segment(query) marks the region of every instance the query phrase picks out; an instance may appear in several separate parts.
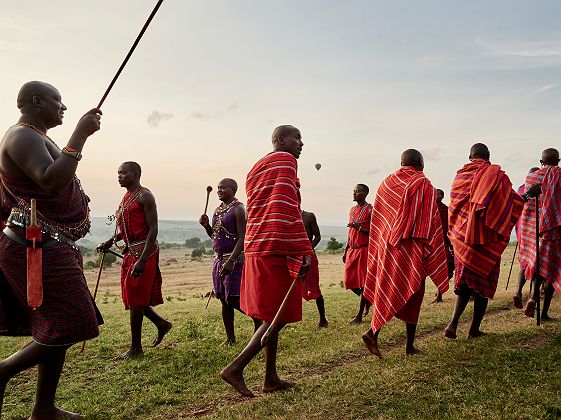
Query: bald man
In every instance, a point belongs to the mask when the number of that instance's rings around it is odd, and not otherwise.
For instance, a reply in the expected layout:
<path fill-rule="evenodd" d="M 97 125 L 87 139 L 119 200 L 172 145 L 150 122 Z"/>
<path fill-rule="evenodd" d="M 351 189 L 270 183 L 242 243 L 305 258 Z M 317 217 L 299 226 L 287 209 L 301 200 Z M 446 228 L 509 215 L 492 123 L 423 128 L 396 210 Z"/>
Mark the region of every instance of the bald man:
<path fill-rule="evenodd" d="M 458 170 L 451 189 L 451 198 L 449 208 L 449 236 L 454 250 L 455 264 L 455 292 L 457 296 L 452 318 L 445 330 L 445 337 L 456 339 L 458 322 L 470 299 L 474 295 L 474 311 L 471 325 L 468 334 L 468 338 L 477 338 L 485 334 L 479 329 L 489 301 L 493 298 L 497 287 L 501 256 L 509 242 L 511 232 L 521 213 L 527 194 L 523 198 L 515 192 L 509 179 L 499 165 L 489 163 L 490 153 L 486 145 L 478 142 L 471 147 L 468 163 Z"/>
<path fill-rule="evenodd" d="M 278 377 L 276 366 L 276 361 L 279 332 L 285 324 L 300 321 L 302 317 L 302 286 L 300 280 L 309 271 L 313 251 L 302 218 L 300 204 L 299 181 L 297 175 L 297 162 L 303 147 L 302 136 L 298 129 L 290 125 L 276 127 L 272 136 L 273 151 L 258 161 L 247 175 L 246 185 L 247 199 L 247 226 L 244 245 L 245 263 L 240 298 L 241 309 L 252 318 L 262 322 L 247 345 L 234 361 L 221 371 L 220 376 L 244 396 L 251 397 L 255 396 L 245 384 L 243 373 L 245 368 L 262 349 L 261 339 L 271 324 L 286 295 L 288 304 L 280 315 L 280 324 L 272 333 L 270 340 L 265 347 L 265 374 L 262 391 L 266 393 L 286 389 L 294 385 Z M 294 281 L 296 286 L 291 295 L 287 294 Z"/>
<path fill-rule="evenodd" d="M 539 232 L 539 272 L 537 272 L 536 259 L 536 200 L 530 200 L 525 204 L 520 223 L 520 258 L 525 267 L 525 279 L 533 279 L 532 295 L 525 308 L 525 314 L 530 317 L 534 316 L 539 289 L 535 284 L 544 283 L 544 299 L 541 320 L 548 321 L 552 319 L 548 312 L 555 288 L 561 294 L 561 173 L 559 153 L 557 149 L 549 148 L 542 151 L 541 160 L 542 168 L 537 171 L 527 175 L 525 186 L 526 194 L 532 186 L 541 184 L 542 195 L 538 198 Z"/>
<path fill-rule="evenodd" d="M 412 355 L 418 352 L 414 345 L 415 334 L 425 289 L 425 278 L 429 275 L 439 291 L 443 294 L 448 288 L 448 276 L 442 226 L 436 200 L 436 190 L 423 173 L 424 165 L 423 158 L 420 152 L 414 149 L 408 149 L 401 154 L 401 168 L 386 178 L 379 187 L 373 205 L 368 246 L 368 261 L 364 295 L 372 304 L 372 317 L 371 328 L 361 336 L 371 354 L 381 357 L 381 353 L 378 347 L 378 336 L 381 328 L 394 316 L 405 322 L 407 339 L 406 344 L 406 355 Z"/>
<path fill-rule="evenodd" d="M 65 360 L 66 351 L 75 343 L 96 337 L 99 333 L 98 326 L 102 321 L 89 292 L 83 272 L 82 257 L 75 242 L 89 232 L 90 225 L 88 204 L 89 200 L 75 175 L 87 139 L 100 128 L 101 110 L 93 109 L 82 116 L 66 145 L 61 150 L 47 135 L 47 131 L 61 124 L 67 107 L 62 103 L 61 95 L 55 87 L 44 82 L 32 81 L 23 85 L 18 94 L 17 105 L 21 113 L 19 121 L 7 131 L 0 145 L 0 163 L 3 227 L 0 240 L 0 335 L 32 335 L 33 341 L 0 363 L 0 413 L 6 384 L 13 376 L 33 366 L 37 366 L 37 392 L 31 419 L 82 418 L 54 406 L 55 395 Z M 36 199 L 38 222 L 42 231 L 42 274 L 43 302 L 35 311 L 28 307 L 26 292 L 26 249 L 32 246 L 26 239 L 25 227 L 30 223 L 30 199 Z"/>

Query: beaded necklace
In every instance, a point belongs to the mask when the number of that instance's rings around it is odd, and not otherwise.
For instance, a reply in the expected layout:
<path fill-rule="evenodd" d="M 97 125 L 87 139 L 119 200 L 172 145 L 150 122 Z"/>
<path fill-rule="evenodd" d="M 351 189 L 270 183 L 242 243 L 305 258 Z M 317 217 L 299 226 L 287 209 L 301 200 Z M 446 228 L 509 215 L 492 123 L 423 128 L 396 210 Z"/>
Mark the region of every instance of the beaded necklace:
<path fill-rule="evenodd" d="M 362 207 L 362 208 L 359 214 L 358 213 L 358 217 L 355 217 L 352 221 L 352 223 L 357 223 L 361 224 L 367 222 L 365 221 L 361 221 L 365 211 L 371 206 L 369 203 L 365 203 Z M 355 209 L 353 216 L 356 216 L 356 211 Z"/>
<path fill-rule="evenodd" d="M 229 232 L 223 225 L 223 219 L 230 209 L 240 203 L 235 197 L 232 202 L 225 206 L 222 203 L 215 212 L 215 216 L 217 216 L 217 219 L 213 226 L 213 234 L 212 236 L 213 240 L 216 240 L 220 234 L 222 230 L 227 239 L 237 239 L 237 234 Z"/>
<path fill-rule="evenodd" d="M 31 124 L 23 122 L 19 122 L 14 125 L 15 126 L 24 126 L 33 129 L 43 137 L 47 139 L 60 151 L 61 151 L 60 147 L 44 132 L 42 131 L 38 128 Z"/>
<path fill-rule="evenodd" d="M 130 242 L 128 237 L 127 228 L 127 224 L 125 218 L 125 212 L 140 196 L 144 192 L 149 190 L 145 187 L 141 187 L 136 191 L 129 194 L 125 194 L 115 214 L 115 219 L 117 220 L 117 224 L 121 224 L 122 226 L 123 240 L 127 246 Z M 117 225 L 114 236 L 116 236 L 117 230 Z"/>

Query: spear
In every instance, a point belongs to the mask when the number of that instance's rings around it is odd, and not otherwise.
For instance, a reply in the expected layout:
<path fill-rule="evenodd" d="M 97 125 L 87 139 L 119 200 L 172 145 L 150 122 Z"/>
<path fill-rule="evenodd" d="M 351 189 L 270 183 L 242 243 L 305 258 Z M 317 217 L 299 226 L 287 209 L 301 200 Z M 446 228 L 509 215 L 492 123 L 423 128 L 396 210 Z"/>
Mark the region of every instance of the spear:
<path fill-rule="evenodd" d="M 141 30 L 128 53 L 125 58 L 101 99 L 97 107 L 99 109 L 101 107 L 112 88 L 131 56 L 139 42 L 155 15 L 163 1 L 164 0 L 159 0 Z"/>

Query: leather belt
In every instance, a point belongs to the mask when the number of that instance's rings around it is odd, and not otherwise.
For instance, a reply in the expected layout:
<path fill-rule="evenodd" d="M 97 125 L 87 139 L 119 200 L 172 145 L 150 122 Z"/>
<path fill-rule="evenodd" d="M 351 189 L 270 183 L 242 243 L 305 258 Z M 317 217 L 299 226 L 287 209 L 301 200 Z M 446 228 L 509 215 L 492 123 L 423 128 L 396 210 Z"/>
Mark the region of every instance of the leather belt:
<path fill-rule="evenodd" d="M 33 242 L 18 234 L 8 227 L 5 227 L 3 232 L 7 237 L 23 246 L 28 247 L 33 247 Z M 50 238 L 35 244 L 37 248 L 47 248 L 56 244 L 59 243 L 57 240 Z"/>

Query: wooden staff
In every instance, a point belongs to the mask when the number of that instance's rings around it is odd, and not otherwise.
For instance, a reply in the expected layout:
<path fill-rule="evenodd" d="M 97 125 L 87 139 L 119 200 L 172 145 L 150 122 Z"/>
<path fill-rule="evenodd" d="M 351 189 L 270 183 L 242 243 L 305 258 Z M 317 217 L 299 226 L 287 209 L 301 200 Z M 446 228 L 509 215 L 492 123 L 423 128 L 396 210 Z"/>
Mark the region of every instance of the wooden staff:
<path fill-rule="evenodd" d="M 143 35 L 159 8 L 163 1 L 164 0 L 159 0 L 147 20 L 133 44 L 131 48 L 125 58 L 118 70 L 98 104 L 97 108 L 101 108 L 101 107 L 112 88 L 121 73 L 131 56 Z"/>
<path fill-rule="evenodd" d="M 214 290 L 211 290 L 209 293 L 209 297 L 206 304 L 205 309 L 207 309 L 211 300 L 211 299 L 214 295 Z"/>
<path fill-rule="evenodd" d="M 206 191 L 207 191 L 206 200 L 205 208 L 204 213 L 206 215 L 208 207 L 210 193 L 211 193 L 213 189 L 212 186 L 207 186 Z"/>
<path fill-rule="evenodd" d="M 509 283 L 513 266 L 514 263 L 517 250 L 519 244 L 518 241 L 517 241 L 513 255 L 513 256 L 510 268 L 509 273 L 505 290 L 508 290 Z"/>
<path fill-rule="evenodd" d="M 99 285 L 100 279 L 102 273 L 103 265 L 106 253 L 104 252 L 103 252 L 101 257 L 100 266 L 98 271 L 98 275 L 93 295 L 93 301 L 95 302 L 96 297 Z M 83 353 L 85 349 L 86 341 L 84 341 L 81 346 L 80 353 Z"/>
<path fill-rule="evenodd" d="M 273 333 L 277 327 L 280 322 L 280 318 L 282 314 L 283 314 L 295 287 L 296 282 L 300 280 L 300 277 L 296 277 L 298 278 L 294 279 L 279 308 L 273 320 L 267 329 L 265 333 L 261 339 L 261 346 L 265 347 L 270 339 L 270 337 Z"/>

